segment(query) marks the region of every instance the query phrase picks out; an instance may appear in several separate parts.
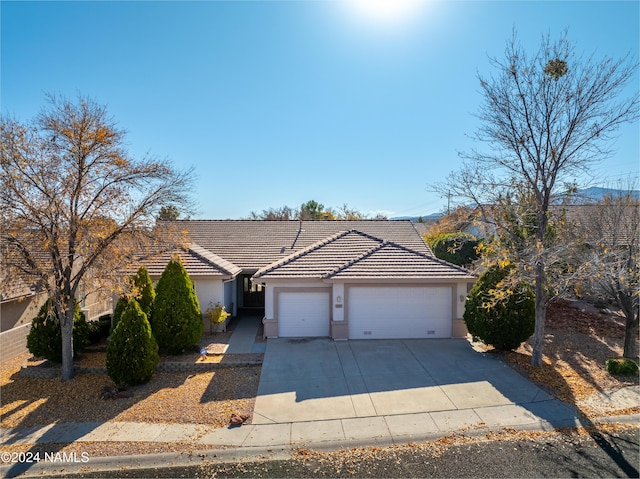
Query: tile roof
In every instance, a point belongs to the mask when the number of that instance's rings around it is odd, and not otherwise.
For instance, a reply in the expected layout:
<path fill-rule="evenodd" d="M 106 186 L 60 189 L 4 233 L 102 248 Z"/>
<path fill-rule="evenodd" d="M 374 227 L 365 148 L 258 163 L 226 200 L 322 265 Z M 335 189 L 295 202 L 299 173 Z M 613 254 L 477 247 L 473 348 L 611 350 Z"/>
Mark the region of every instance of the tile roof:
<path fill-rule="evenodd" d="M 552 207 L 552 211 L 557 215 L 565 218 L 577 234 L 589 243 L 594 244 L 603 243 L 610 247 L 628 246 L 637 242 L 640 235 L 639 227 L 640 205 L 636 202 L 628 202 L 621 205 L 601 204 L 575 205 L 564 205 Z"/>
<path fill-rule="evenodd" d="M 367 279 L 475 279 L 474 275 L 467 270 L 440 260 L 430 254 L 422 252 L 355 230 L 351 230 L 338 233 L 317 242 L 302 250 L 262 268 L 254 275 L 254 279 L 288 279 L 301 278 L 362 280 Z"/>
<path fill-rule="evenodd" d="M 189 239 L 209 251 L 231 262 L 244 270 L 254 272 L 267 265 L 278 261 L 284 257 L 338 233 L 354 229 L 381 239 L 390 241 L 427 254 L 431 254 L 430 249 L 424 242 L 410 221 L 367 220 L 355 221 L 297 221 L 225 220 L 180 220 L 172 223 L 180 230 L 187 230 Z"/>
<path fill-rule="evenodd" d="M 216 255 L 196 244 L 191 244 L 188 249 L 181 249 L 170 252 L 163 253 L 146 262 L 145 266 L 151 276 L 160 276 L 173 255 L 177 254 L 191 277 L 204 276 L 212 276 L 233 277 L 239 273 L 241 269 L 228 261 Z"/>
<path fill-rule="evenodd" d="M 23 277 L 18 273 L 9 274 L 7 270 L 3 268 L 0 272 L 0 302 L 10 301 L 34 295 L 42 289 L 37 286 L 38 281 L 31 285 L 29 283 L 34 281 L 30 281 L 25 277 Z"/>

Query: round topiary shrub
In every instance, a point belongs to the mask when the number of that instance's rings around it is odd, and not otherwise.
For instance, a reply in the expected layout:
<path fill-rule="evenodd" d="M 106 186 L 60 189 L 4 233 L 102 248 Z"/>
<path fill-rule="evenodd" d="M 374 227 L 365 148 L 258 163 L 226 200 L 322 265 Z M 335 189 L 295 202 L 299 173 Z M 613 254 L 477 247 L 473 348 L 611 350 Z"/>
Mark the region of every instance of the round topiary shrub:
<path fill-rule="evenodd" d="M 60 323 L 53 309 L 50 305 L 50 300 L 47 300 L 41 307 L 36 317 L 33 318 L 31 328 L 27 336 L 27 347 L 30 353 L 37 357 L 42 357 L 51 361 L 58 362 L 62 362 L 62 335 Z M 89 342 L 89 328 L 84 314 L 76 302 L 75 306 L 73 332 L 73 348 L 75 357 L 85 348 Z"/>
<path fill-rule="evenodd" d="M 195 346 L 202 336 L 204 326 L 200 308 L 193 284 L 189 277 L 180 260 L 176 257 L 168 263 L 159 280 L 156 289 L 156 296 L 152 316 L 151 326 L 155 337 L 161 350 L 171 354 L 178 354 L 183 352 L 188 348 Z"/>
<path fill-rule="evenodd" d="M 530 287 L 524 283 L 518 283 L 514 288 L 506 289 L 502 283 L 513 267 L 502 268 L 498 265 L 494 265 L 481 275 L 469 294 L 463 317 L 469 332 L 475 340 L 479 340 L 499 350 L 512 350 L 516 349 L 533 334 L 535 325 L 535 297 Z"/>
<path fill-rule="evenodd" d="M 145 314 L 135 299 L 131 299 L 128 304 L 111 336 L 111 339 L 107 347 L 106 358 L 107 373 L 118 386 L 144 384 L 150 380 L 159 361 L 158 346 L 152 334 L 150 325 Z"/>
<path fill-rule="evenodd" d="M 440 259 L 461 266 L 468 265 L 478 258 L 476 248 L 479 244 L 479 240 L 470 233 L 458 232 L 454 233 L 445 233 L 437 236 L 431 241 L 430 246 L 435 256 Z"/>
<path fill-rule="evenodd" d="M 612 359 L 608 359 L 605 364 L 606 366 L 606 370 L 612 375 L 628 376 L 637 374 L 639 369 L 637 364 L 634 360 L 627 358 L 616 358 Z"/>

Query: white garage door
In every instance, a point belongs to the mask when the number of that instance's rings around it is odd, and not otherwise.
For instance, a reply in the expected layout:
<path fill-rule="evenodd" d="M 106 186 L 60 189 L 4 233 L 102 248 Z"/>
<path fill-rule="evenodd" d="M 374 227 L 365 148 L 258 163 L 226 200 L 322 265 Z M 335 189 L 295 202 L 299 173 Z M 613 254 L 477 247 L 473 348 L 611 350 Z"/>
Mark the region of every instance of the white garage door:
<path fill-rule="evenodd" d="M 324 337 L 329 336 L 330 322 L 330 296 L 329 292 L 282 292 L 278 294 L 278 325 L 280 337 Z"/>
<path fill-rule="evenodd" d="M 452 289 L 448 287 L 351 287 L 348 291 L 348 307 L 349 339 L 394 339 L 417 338 L 450 338 L 452 333 Z"/>

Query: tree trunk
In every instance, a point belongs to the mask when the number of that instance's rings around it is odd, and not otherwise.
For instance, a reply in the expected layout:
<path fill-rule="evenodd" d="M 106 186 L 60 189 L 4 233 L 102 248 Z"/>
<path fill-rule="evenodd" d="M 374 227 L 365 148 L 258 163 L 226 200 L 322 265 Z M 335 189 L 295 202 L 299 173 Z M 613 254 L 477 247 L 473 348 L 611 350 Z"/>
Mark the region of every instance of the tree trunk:
<path fill-rule="evenodd" d="M 639 320 L 638 315 L 631 311 L 629 313 L 625 312 L 626 320 L 624 347 L 623 357 L 636 361 L 638 358 L 637 340 L 639 332 Z"/>
<path fill-rule="evenodd" d="M 544 288 L 545 278 L 544 265 L 540 263 L 535 266 L 536 270 L 536 279 L 534 291 L 535 295 L 535 319 L 534 340 L 531 363 L 534 366 L 542 366 L 542 353 L 544 344 L 545 332 L 546 306 L 547 295 Z"/>
<path fill-rule="evenodd" d="M 68 307 L 63 319 L 65 320 L 61 321 L 62 345 L 62 381 L 72 380 L 74 376 L 73 351 L 73 334 L 74 310 L 73 306 L 69 309 Z"/>

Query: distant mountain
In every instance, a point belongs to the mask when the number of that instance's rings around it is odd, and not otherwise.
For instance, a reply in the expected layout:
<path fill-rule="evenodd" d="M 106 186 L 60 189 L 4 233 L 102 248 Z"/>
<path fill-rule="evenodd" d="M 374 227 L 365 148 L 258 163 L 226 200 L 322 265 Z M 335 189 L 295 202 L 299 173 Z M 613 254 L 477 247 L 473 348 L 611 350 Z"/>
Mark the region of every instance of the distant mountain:
<path fill-rule="evenodd" d="M 589 187 L 589 188 L 578 190 L 574 193 L 560 195 L 554 200 L 553 204 L 570 204 L 575 205 L 595 203 L 601 201 L 606 195 L 619 196 L 624 195 L 628 193 L 632 194 L 634 198 L 640 201 L 640 190 L 631 190 L 631 191 L 599 187 Z M 424 222 L 437 221 L 447 213 L 442 212 L 419 216 L 402 216 L 388 218 L 391 220 L 409 220 L 413 222 L 418 222 L 420 217 Z"/>
<path fill-rule="evenodd" d="M 599 187 L 591 187 L 582 190 L 578 190 L 574 193 L 567 195 L 562 195 L 556 198 L 554 202 L 556 204 L 571 204 L 576 205 L 594 203 L 601 201 L 604 197 L 609 195 L 614 196 L 622 196 L 630 193 L 636 199 L 640 200 L 640 191 L 636 190 L 623 190 Z"/>
<path fill-rule="evenodd" d="M 408 216 L 392 217 L 388 219 L 393 220 L 409 220 L 413 222 L 418 222 L 420 217 L 424 221 L 422 222 L 436 221 L 440 219 L 445 213 L 432 213 L 432 214 L 420 216 Z"/>

